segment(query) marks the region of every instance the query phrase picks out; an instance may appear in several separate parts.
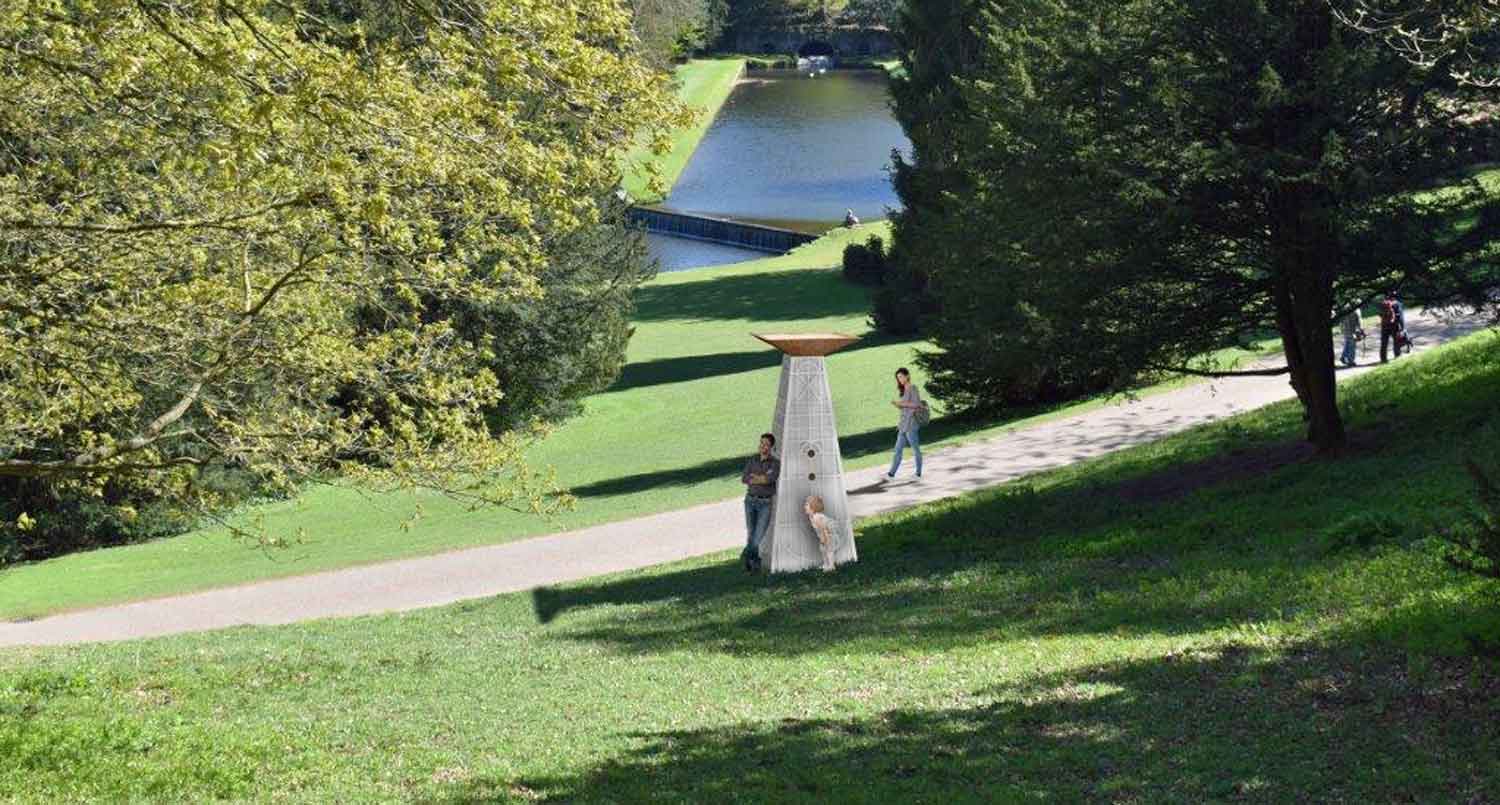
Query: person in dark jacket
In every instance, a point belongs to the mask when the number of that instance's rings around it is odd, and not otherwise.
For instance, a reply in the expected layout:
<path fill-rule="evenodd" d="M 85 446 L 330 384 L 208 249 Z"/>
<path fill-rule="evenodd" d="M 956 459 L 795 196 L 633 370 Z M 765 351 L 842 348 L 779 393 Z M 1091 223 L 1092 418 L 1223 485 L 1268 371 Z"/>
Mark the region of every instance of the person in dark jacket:
<path fill-rule="evenodd" d="M 1403 306 L 1394 292 L 1387 292 L 1380 306 L 1380 322 L 1381 332 L 1380 359 L 1382 363 L 1387 362 L 1388 347 L 1394 344 L 1395 354 L 1398 358 L 1406 341 Z"/>

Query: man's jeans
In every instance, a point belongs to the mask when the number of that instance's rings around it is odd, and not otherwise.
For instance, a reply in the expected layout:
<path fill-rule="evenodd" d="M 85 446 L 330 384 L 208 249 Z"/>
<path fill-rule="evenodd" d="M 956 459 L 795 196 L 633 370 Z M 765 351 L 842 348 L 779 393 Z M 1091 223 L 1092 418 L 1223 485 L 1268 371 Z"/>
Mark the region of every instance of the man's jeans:
<path fill-rule="evenodd" d="M 1352 336 L 1345 336 L 1343 350 L 1341 357 L 1341 362 L 1348 366 L 1354 365 L 1356 361 L 1356 338 Z"/>
<path fill-rule="evenodd" d="M 913 451 L 915 459 L 915 472 L 919 477 L 922 473 L 923 460 L 919 441 L 918 428 L 914 425 L 909 432 L 898 431 L 892 462 L 888 475 L 895 476 L 902 460 L 905 446 L 910 445 Z"/>
<path fill-rule="evenodd" d="M 769 526 L 773 498 L 746 495 L 744 504 L 747 532 L 747 544 L 741 555 L 756 562 L 760 562 L 760 545 Z"/>

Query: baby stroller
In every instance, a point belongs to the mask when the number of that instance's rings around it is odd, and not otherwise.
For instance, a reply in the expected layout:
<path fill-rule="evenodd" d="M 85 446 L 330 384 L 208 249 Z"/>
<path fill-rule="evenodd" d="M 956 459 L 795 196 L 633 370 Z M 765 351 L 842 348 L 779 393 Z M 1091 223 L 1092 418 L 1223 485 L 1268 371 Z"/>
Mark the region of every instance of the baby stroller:
<path fill-rule="evenodd" d="M 1398 357 L 1403 354 L 1410 354 L 1413 348 L 1413 342 L 1405 328 L 1401 328 L 1395 335 L 1394 344 L 1395 353 Z"/>

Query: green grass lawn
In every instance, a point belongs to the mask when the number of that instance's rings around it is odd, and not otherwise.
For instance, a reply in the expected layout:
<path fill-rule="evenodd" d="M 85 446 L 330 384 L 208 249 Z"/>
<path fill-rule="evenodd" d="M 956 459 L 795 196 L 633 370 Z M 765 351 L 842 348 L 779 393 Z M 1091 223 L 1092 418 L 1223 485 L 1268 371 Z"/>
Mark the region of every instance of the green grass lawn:
<path fill-rule="evenodd" d="M 997 489 L 859 523 L 861 561 L 836 573 L 751 578 L 723 556 L 408 614 L 184 636 L 126 644 L 10 651 L 0 660 L 0 797 L 22 801 L 263 799 L 452 802 L 919 802 L 1488 801 L 1500 787 L 1500 585 L 1463 577 L 1440 561 L 1429 536 L 1475 498 L 1459 459 L 1472 454 L 1499 470 L 1500 338 L 1489 332 L 1352 380 L 1344 397 L 1354 444 L 1340 460 L 1309 459 L 1296 437 L 1302 426 L 1296 406 L 1284 404 Z"/>
<path fill-rule="evenodd" d="M 880 462 L 894 437 L 890 373 L 910 360 L 917 344 L 878 338 L 868 331 L 865 290 L 842 281 L 837 271 L 815 268 L 837 264 L 844 242 L 885 226 L 879 223 L 853 232 L 839 231 L 792 254 L 719 269 L 666 274 L 640 290 L 636 330 L 623 374 L 614 388 L 587 401 L 585 414 L 565 424 L 532 452 L 533 463 L 555 467 L 559 480 L 579 497 L 574 510 L 552 520 L 508 511 L 474 511 L 440 496 L 372 495 L 341 488 L 315 487 L 299 502 L 260 506 L 245 515 L 263 517 L 265 527 L 281 533 L 307 532 L 305 543 L 269 553 L 234 540 L 218 527 L 138 545 L 76 554 L 0 571 L 0 618 L 25 617 L 70 608 L 151 597 L 509 540 L 675 509 L 729 497 L 739 492 L 738 468 L 770 421 L 775 401 L 780 354 L 751 337 L 751 331 L 833 329 L 863 336 L 863 341 L 829 360 L 844 451 L 852 467 Z M 994 423 L 936 423 L 927 438 L 936 445 L 973 433 L 994 431 Z M 419 501 L 424 515 L 409 532 L 400 527 Z"/>
<path fill-rule="evenodd" d="M 437 495 L 373 495 L 346 488 L 315 487 L 300 501 L 259 506 L 243 514 L 279 534 L 306 533 L 305 541 L 288 549 L 263 551 L 215 527 L 148 543 L 76 554 L 0 570 L 0 618 L 17 619 L 70 609 L 160 596 L 507 541 L 677 509 L 739 494 L 738 472 L 774 410 L 780 355 L 749 335 L 756 330 L 837 330 L 860 336 L 862 341 L 828 359 L 843 453 L 849 468 L 872 466 L 885 461 L 894 436 L 892 373 L 926 343 L 883 339 L 868 328 L 866 291 L 843 281 L 836 269 L 844 244 L 887 229 L 880 223 L 835 232 L 790 254 L 722 268 L 665 274 L 640 290 L 636 329 L 621 379 L 612 389 L 587 400 L 585 414 L 566 423 L 531 452 L 532 463 L 555 468 L 559 481 L 579 496 L 576 508 L 553 519 L 503 510 L 469 511 L 465 505 Z M 938 447 L 1102 405 L 1095 400 L 1058 408 L 1016 412 L 1007 420 L 963 421 L 939 418 L 924 431 L 924 447 Z M 423 515 L 409 531 L 401 527 L 420 502 Z"/>
<path fill-rule="evenodd" d="M 697 59 L 677 67 L 675 73 L 678 97 L 694 112 L 694 124 L 673 131 L 669 151 L 663 155 L 653 155 L 646 144 L 627 154 L 623 188 L 634 200 L 647 203 L 662 201 L 666 193 L 653 193 L 649 187 L 650 173 L 645 169 L 648 164 L 656 164 L 663 188 L 669 192 L 732 90 L 745 65 L 744 58 Z"/>

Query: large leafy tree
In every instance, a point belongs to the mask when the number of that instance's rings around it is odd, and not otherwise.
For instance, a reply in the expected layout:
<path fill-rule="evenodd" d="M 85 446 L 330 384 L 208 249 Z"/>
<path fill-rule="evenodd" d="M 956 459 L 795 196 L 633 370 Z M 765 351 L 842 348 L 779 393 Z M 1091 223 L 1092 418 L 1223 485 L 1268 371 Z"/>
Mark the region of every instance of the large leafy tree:
<path fill-rule="evenodd" d="M 602 224 L 598 199 L 618 182 L 618 157 L 639 135 L 670 120 L 673 103 L 662 79 L 639 59 L 628 8 L 615 0 L 19 0 L 0 7 L 0 235 L 0 477 L 47 485 L 55 495 L 101 495 L 124 484 L 191 510 L 219 503 L 200 481 L 204 469 L 231 466 L 283 491 L 314 478 L 350 473 L 366 481 L 438 488 L 488 503 L 540 506 L 539 491 L 520 474 L 523 432 L 494 428 L 519 422 L 495 368 L 515 339 L 460 322 L 463 305 L 551 311 L 548 292 L 579 276 L 562 248 Z M 41 513 L 12 511 L 12 525 L 29 526 Z M 560 311 L 585 296 L 575 282 Z"/>
<path fill-rule="evenodd" d="M 996 57 L 989 50 L 995 43 L 980 34 L 986 19 L 1019 25 L 1015 19 L 995 15 L 1020 11 L 1020 6 L 993 7 L 979 0 L 936 0 L 904 7 L 896 31 L 902 46 L 902 69 L 892 85 L 895 112 L 912 144 L 910 159 L 894 154 L 894 185 L 903 207 L 892 215 L 894 244 L 883 287 L 876 292 L 874 318 L 877 326 L 894 333 L 910 333 L 924 325 L 943 349 L 919 358 L 932 375 L 931 390 L 959 407 L 982 409 L 1064 398 L 1103 385 L 1105 373 L 1071 359 L 1055 343 L 1071 334 L 1043 317 L 1028 301 L 1027 284 L 1037 276 L 1014 268 L 1016 255 L 982 228 L 976 191 L 989 180 L 985 158 L 990 133 L 981 128 L 969 79 Z"/>
<path fill-rule="evenodd" d="M 1472 156 L 1454 144 L 1494 120 L 1473 114 L 1484 102 L 1445 71 L 1427 69 L 1366 34 L 1339 24 L 1326 0 L 1132 0 L 1018 0 L 992 6 L 984 31 L 986 62 L 966 83 L 968 137 L 957 138 L 971 193 L 957 236 L 985 243 L 986 262 L 940 269 L 951 295 L 976 299 L 967 309 L 943 308 L 933 338 L 955 358 L 944 366 L 951 375 L 982 388 L 963 356 L 984 347 L 973 321 L 984 314 L 996 272 L 1021 278 L 1009 287 L 1056 336 L 1045 342 L 1060 364 L 1097 366 L 1120 384 L 1163 370 L 1193 370 L 1195 357 L 1268 331 L 1280 335 L 1286 365 L 1259 371 L 1288 374 L 1309 417 L 1309 439 L 1331 450 L 1346 440 L 1336 398 L 1330 328 L 1332 317 L 1392 286 L 1431 302 L 1482 291 L 1493 278 L 1497 214 L 1496 195 L 1473 180 L 1432 196 L 1412 192 L 1451 178 Z"/>
<path fill-rule="evenodd" d="M 970 244 L 955 236 L 949 224 L 956 224 L 967 191 L 957 138 L 969 134 L 961 124 L 968 114 L 960 83 L 981 59 L 981 43 L 975 31 L 983 4 L 977 0 L 937 0 L 927 3 L 910 3 L 900 9 L 895 29 L 902 65 L 891 80 L 892 107 L 911 144 L 910 158 L 893 150 L 893 185 L 903 205 L 891 214 L 894 242 L 882 287 L 875 292 L 873 322 L 879 329 L 898 336 L 918 332 L 923 316 L 932 312 L 936 303 L 928 289 L 930 269 L 937 265 L 960 265 L 968 259 L 964 254 Z"/>
<path fill-rule="evenodd" d="M 433 306 L 451 318 L 459 335 L 488 347 L 491 369 L 506 394 L 488 409 L 491 430 L 501 433 L 525 428 L 530 421 L 556 422 L 579 412 L 583 396 L 605 389 L 618 377 L 632 328 L 630 320 L 635 289 L 654 272 L 642 234 L 629 225 L 624 204 L 611 194 L 599 199 L 603 217 L 598 223 L 565 232 L 551 248 L 552 256 L 538 272 L 541 296 L 483 301 L 463 300 L 434 301 Z"/>

